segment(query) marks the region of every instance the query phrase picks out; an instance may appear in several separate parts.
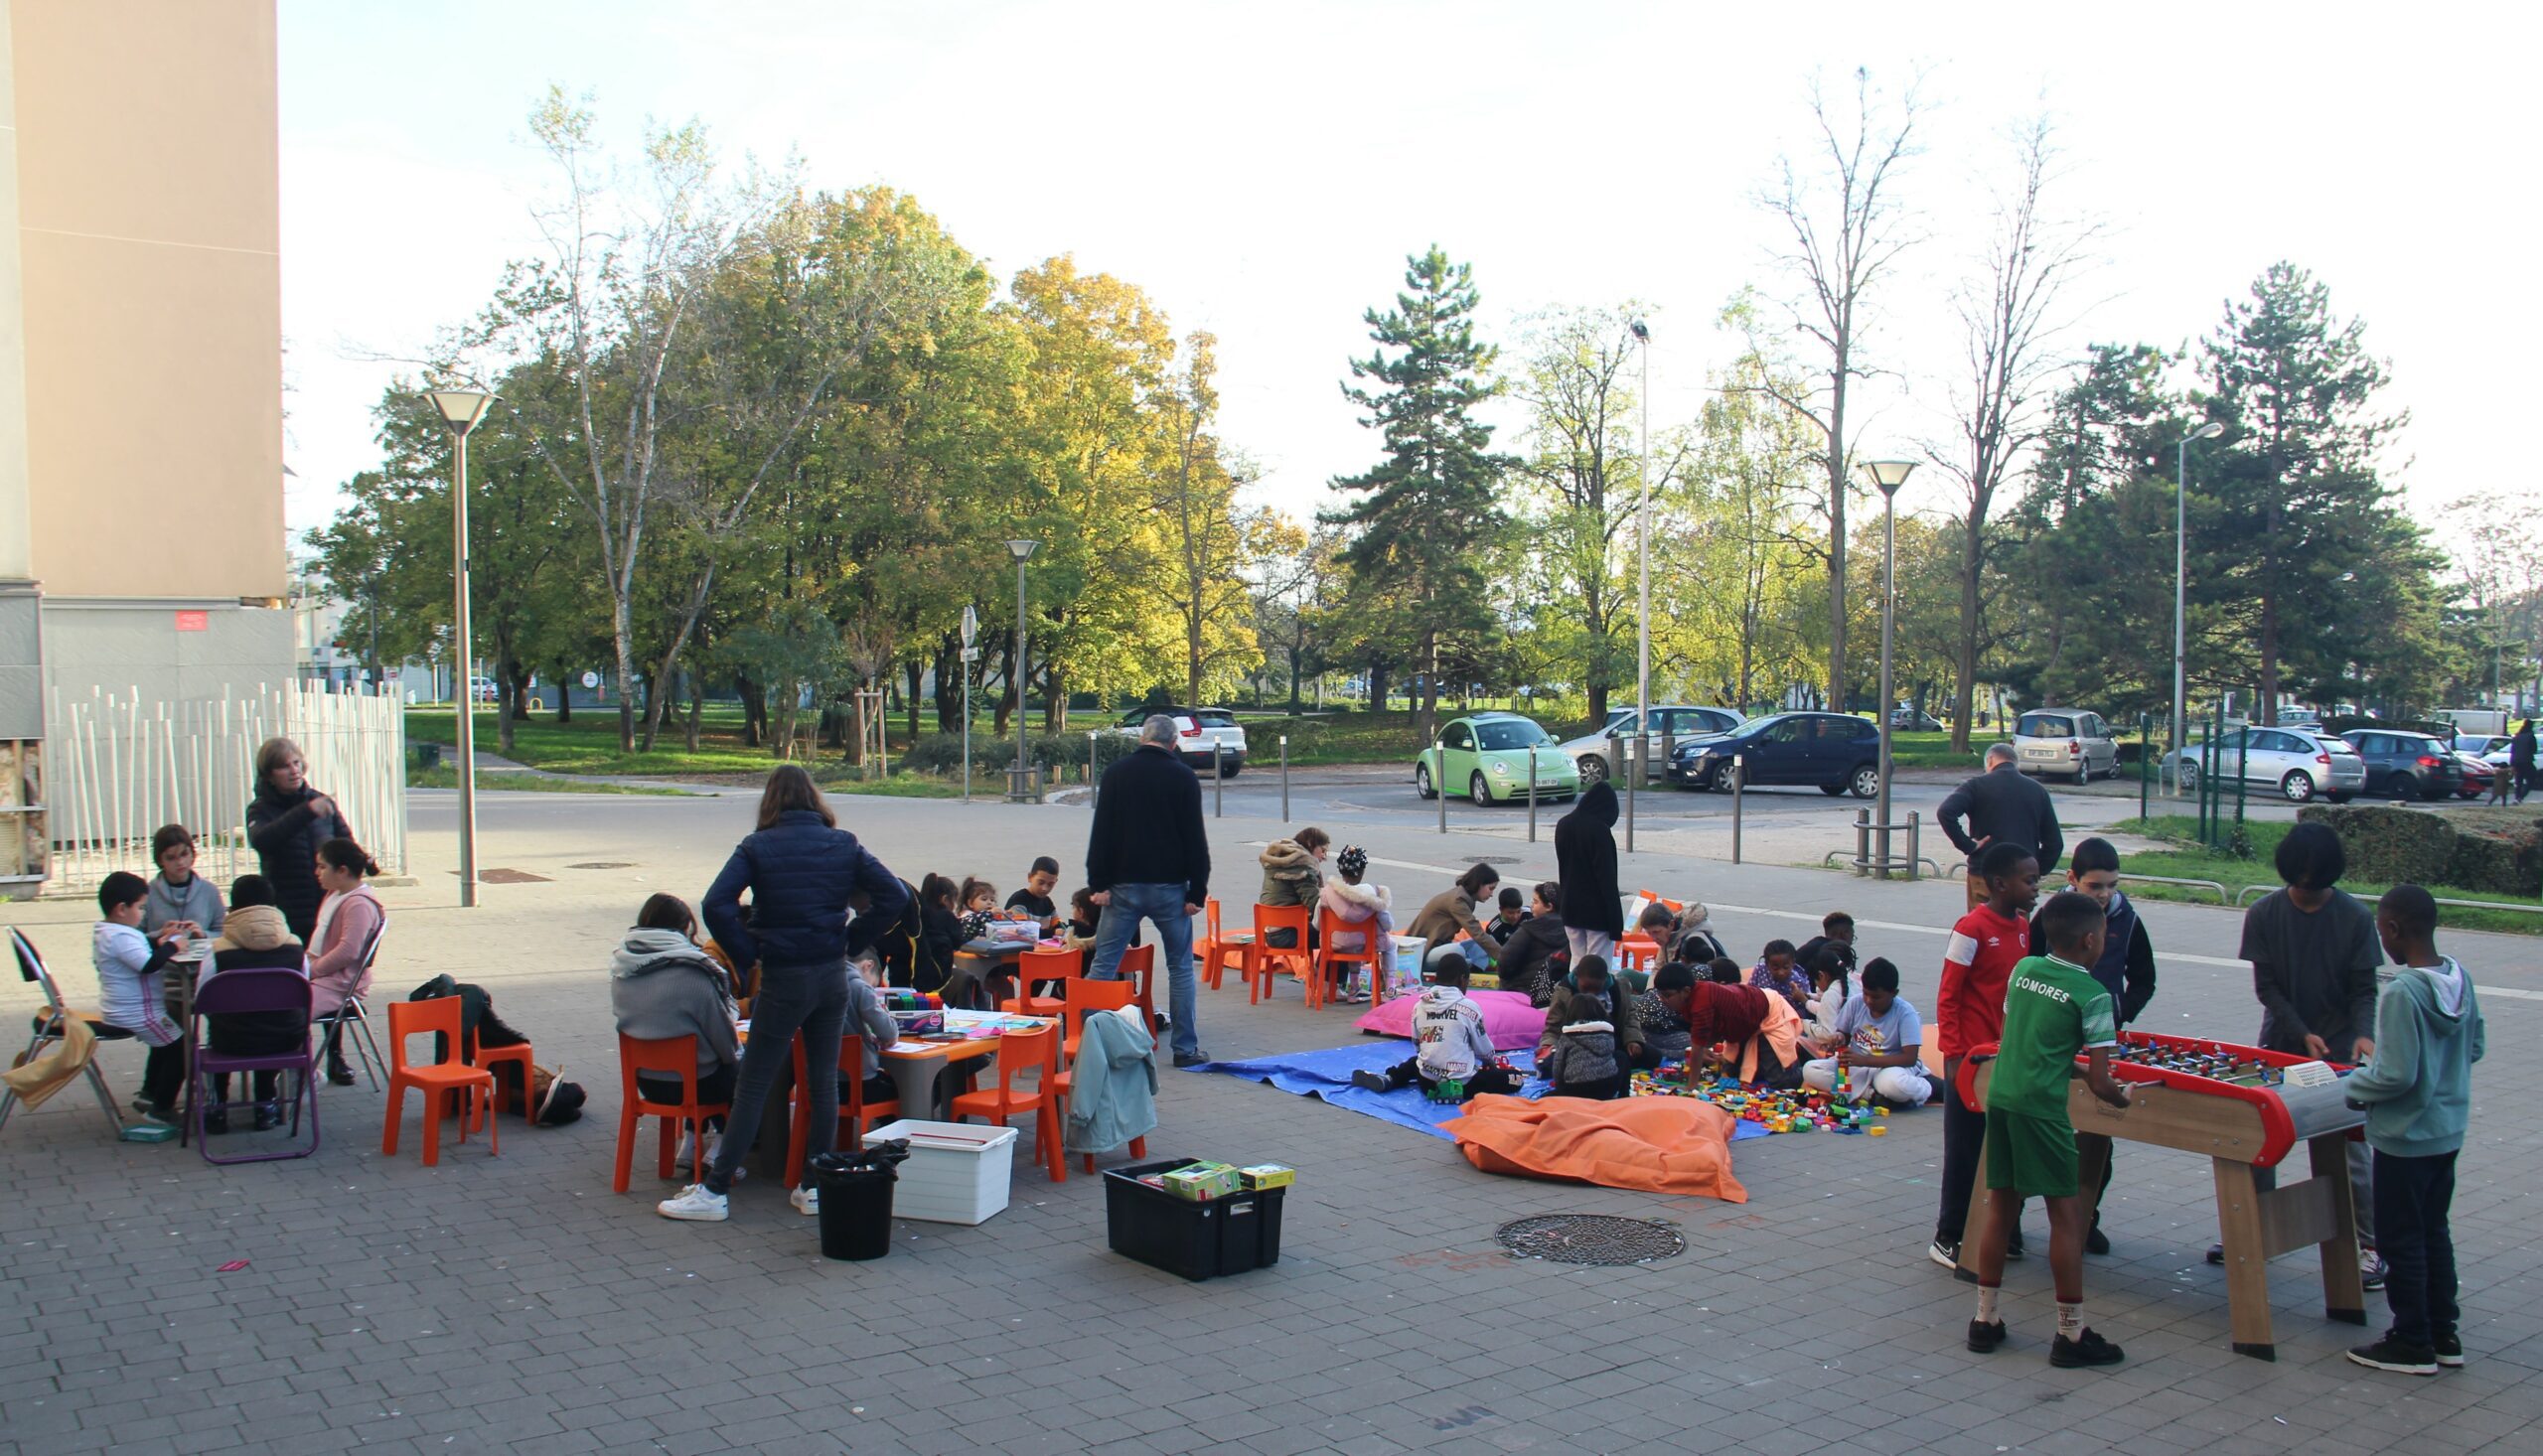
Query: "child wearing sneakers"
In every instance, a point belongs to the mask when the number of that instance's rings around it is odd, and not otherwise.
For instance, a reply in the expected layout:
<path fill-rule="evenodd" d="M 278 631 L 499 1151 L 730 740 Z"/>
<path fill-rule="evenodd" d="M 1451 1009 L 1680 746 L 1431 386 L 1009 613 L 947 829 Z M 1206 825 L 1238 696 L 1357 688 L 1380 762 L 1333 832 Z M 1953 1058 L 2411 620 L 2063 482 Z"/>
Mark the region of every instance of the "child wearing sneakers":
<path fill-rule="evenodd" d="M 1459 1101 L 1480 1092 L 1510 1093 L 1517 1090 L 1518 1080 L 1493 1047 L 1480 1009 L 1466 994 L 1473 968 L 1461 960 L 1443 960 L 1419 995 L 1412 1022 L 1417 1055 L 1383 1073 L 1363 1069 L 1352 1074 L 1356 1087 L 1383 1092 L 1418 1084 L 1434 1099 Z"/>
<path fill-rule="evenodd" d="M 96 894 L 101 916 L 92 933 L 93 960 L 100 987 L 100 1021 L 95 1030 L 101 1039 L 138 1039 L 149 1048 L 137 1109 L 153 1121 L 173 1126 L 178 1121 L 176 1106 L 186 1077 L 187 1033 L 167 1012 L 161 973 L 187 938 L 199 930 L 191 921 L 171 920 L 151 936 L 142 930 L 149 885 L 135 874 L 119 871 L 105 875 Z"/>
<path fill-rule="evenodd" d="M 1802 1070 L 1805 1086 L 1834 1093 L 1840 1067 L 1847 1073 L 1845 1095 L 1859 1103 L 1876 1094 L 1892 1104 L 1908 1107 L 1922 1106 L 1933 1094 L 1921 1065 L 1922 1022 L 1914 1006 L 1898 995 L 1899 972 L 1887 958 L 1875 957 L 1861 973 L 1861 993 L 1848 999 L 1838 1011 L 1833 1033 L 1820 1041 L 1824 1056 L 1807 1062 Z"/>
<path fill-rule="evenodd" d="M 2126 1108 L 2129 1094 L 2112 1078 L 2109 1065 L 2118 1041 L 2115 1001 L 2089 970 L 2104 949 L 2105 918 L 2102 907 L 2083 893 L 2062 892 L 2051 898 L 2038 919 L 2048 953 L 2032 953 L 2015 964 L 2006 993 L 2001 1043 L 1987 1092 L 1984 1121 L 1990 1219 L 1971 1260 L 1980 1285 L 1976 1314 L 1969 1326 L 1967 1348 L 1986 1354 L 2005 1344 L 2008 1328 L 1997 1311 L 2008 1242 L 2024 1197 L 2040 1197 L 2047 1206 L 2058 1326 L 2049 1362 L 2060 1369 L 2119 1364 L 2123 1351 L 2082 1324 L 2084 1235 L 2091 1221 L 2091 1205 L 2080 1191 L 2079 1154 L 2067 1104 L 2076 1056 L 2088 1054 L 2085 1082 L 2095 1096 L 2110 1106 Z"/>
<path fill-rule="evenodd" d="M 2382 948 L 2400 966 L 2378 991 L 2371 1056 L 2343 1084 L 2347 1100 L 2366 1109 L 2379 1248 L 2387 1265 L 2385 1293 L 2393 1314 L 2393 1326 L 2381 1340 L 2346 1352 L 2348 1360 L 2369 1368 L 2425 1376 L 2465 1362 L 2458 1328 L 2457 1275 L 2449 1221 L 2457 1160 L 2467 1131 L 2470 1067 L 2485 1054 L 2484 1026 L 2473 985 L 2460 964 L 2435 948 L 2436 905 L 2428 890 L 2404 883 L 2384 893 L 2375 912 Z"/>
<path fill-rule="evenodd" d="M 2040 867 L 2033 852 L 2020 844 L 1999 843 L 1984 848 L 1973 868 L 1986 890 L 1986 898 L 1957 922 L 1947 946 L 1936 1002 L 1936 1039 L 1943 1062 L 1943 1158 L 1938 1219 L 1929 1258 L 1947 1268 L 1957 1268 L 1985 1123 L 1983 1112 L 1962 1102 L 1956 1083 L 1960 1060 L 1978 1046 L 2001 1039 L 2008 981 L 2015 966 L 2028 952 L 2028 915 L 2037 898 Z M 2012 1230 L 2011 1256 L 2022 1256 L 2019 1227 Z"/>

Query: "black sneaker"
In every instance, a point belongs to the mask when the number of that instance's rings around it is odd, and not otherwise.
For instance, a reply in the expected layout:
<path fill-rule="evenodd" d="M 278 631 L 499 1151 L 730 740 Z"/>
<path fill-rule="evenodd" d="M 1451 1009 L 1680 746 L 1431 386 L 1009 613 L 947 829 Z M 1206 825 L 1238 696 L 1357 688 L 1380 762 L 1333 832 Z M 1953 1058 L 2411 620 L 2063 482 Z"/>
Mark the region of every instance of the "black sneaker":
<path fill-rule="evenodd" d="M 2006 1343 L 2009 1335 L 2007 1324 L 2001 1319 L 1989 1324 L 1973 1319 L 1969 1325 L 1966 1347 L 1972 1353 L 1986 1354 L 1992 1353 Z"/>
<path fill-rule="evenodd" d="M 2085 1243 L 2085 1252 L 2094 1255 L 2108 1255 L 2111 1250 L 2110 1240 L 2096 1222 L 2088 1232 Z"/>
<path fill-rule="evenodd" d="M 2049 1358 L 2052 1367 L 2066 1369 L 2098 1367 L 2119 1364 L 2124 1358 L 2122 1349 L 2088 1328 L 2072 1341 L 2060 1334 L 2053 1343 Z"/>
<path fill-rule="evenodd" d="M 1188 1069 L 1204 1065 L 1211 1060 L 1205 1054 L 1197 1053 L 1191 1054 L 1175 1053 L 1172 1058 L 1173 1066 L 1179 1069 Z"/>
<path fill-rule="evenodd" d="M 2362 1285 L 2367 1292 L 2382 1291 L 2386 1286 L 2388 1271 L 2386 1263 L 2372 1247 L 2361 1247 L 2359 1254 Z"/>
<path fill-rule="evenodd" d="M 2388 1335 L 2372 1344 L 2352 1348 L 2345 1353 L 2351 1363 L 2372 1369 L 2424 1377 L 2436 1375 L 2440 1367 L 2439 1357 L 2430 1347 L 2408 1345 Z"/>
<path fill-rule="evenodd" d="M 282 1119 L 279 1107 L 276 1103 L 268 1101 L 255 1104 L 253 1126 L 255 1131 L 260 1132 L 269 1131 L 281 1125 Z"/>
<path fill-rule="evenodd" d="M 208 1110 L 204 1117 L 204 1132 L 206 1136 L 224 1135 L 229 1131 L 229 1127 L 225 1109 Z"/>
<path fill-rule="evenodd" d="M 1957 1269 L 1959 1265 L 1959 1244 L 1957 1240 L 1946 1240 L 1938 1237 L 1929 1244 L 1928 1255 L 1933 1262 L 1948 1269 Z"/>
<path fill-rule="evenodd" d="M 2209 1245 L 2205 1255 L 2205 1261 L 2212 1265 L 2223 1265 L 2225 1261 L 2225 1254 L 2224 1247 L 2220 1241 Z"/>
<path fill-rule="evenodd" d="M 2005 1251 L 2007 1259 L 2019 1259 L 2025 1257 L 2026 1250 L 2020 1231 L 2018 1227 L 2009 1234 Z"/>
<path fill-rule="evenodd" d="M 2459 1334 L 2447 1333 L 2434 1336 L 2433 1346 L 2438 1365 L 2447 1368 L 2463 1368 L 2466 1362 Z"/>
<path fill-rule="evenodd" d="M 1376 1092 L 1386 1092 L 1393 1089 L 1386 1075 L 1370 1070 L 1360 1070 L 1353 1073 L 1352 1080 L 1356 1087 Z"/>
<path fill-rule="evenodd" d="M 350 1087 L 355 1085 L 356 1076 L 348 1065 L 339 1064 L 328 1069 L 326 1073 L 328 1084 L 339 1087 Z"/>

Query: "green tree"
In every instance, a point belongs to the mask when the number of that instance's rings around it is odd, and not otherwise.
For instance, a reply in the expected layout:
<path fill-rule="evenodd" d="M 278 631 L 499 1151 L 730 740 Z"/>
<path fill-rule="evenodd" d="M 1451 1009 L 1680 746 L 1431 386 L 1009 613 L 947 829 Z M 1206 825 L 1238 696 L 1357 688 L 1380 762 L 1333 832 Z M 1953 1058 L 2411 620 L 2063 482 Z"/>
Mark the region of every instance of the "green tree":
<path fill-rule="evenodd" d="M 1435 726 L 1443 638 L 1486 635 L 1495 628 L 1479 560 L 1503 518 L 1494 488 L 1514 461 L 1489 449 L 1493 428 L 1470 413 L 1496 390 L 1487 376 L 1498 351 L 1475 338 L 1473 315 L 1480 299 L 1467 264 L 1454 263 L 1436 246 L 1411 257 L 1395 309 L 1363 313 L 1376 347 L 1368 359 L 1349 362 L 1355 384 L 1344 385 L 1344 396 L 1367 412 L 1361 423 L 1382 433 L 1384 456 L 1369 472 L 1332 482 L 1362 499 L 1326 518 L 1354 529 L 1343 556 L 1350 573 L 1349 595 L 1371 634 L 1426 669 L 1419 726 L 1425 741 Z"/>

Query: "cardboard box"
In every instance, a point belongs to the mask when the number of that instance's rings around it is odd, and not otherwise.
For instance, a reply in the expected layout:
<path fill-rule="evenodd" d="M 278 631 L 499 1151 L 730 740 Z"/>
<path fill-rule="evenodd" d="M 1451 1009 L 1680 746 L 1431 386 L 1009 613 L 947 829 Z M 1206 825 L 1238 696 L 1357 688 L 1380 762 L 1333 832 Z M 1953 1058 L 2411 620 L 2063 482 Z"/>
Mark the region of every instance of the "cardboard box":
<path fill-rule="evenodd" d="M 1245 1167 L 1238 1170 L 1243 1189 L 1250 1191 L 1291 1186 L 1294 1182 L 1294 1170 L 1284 1165 L 1265 1164 Z"/>
<path fill-rule="evenodd" d="M 1237 1169 L 1223 1163 L 1201 1162 L 1164 1173 L 1162 1181 L 1165 1190 L 1190 1202 L 1204 1202 L 1241 1192 L 1241 1180 Z"/>

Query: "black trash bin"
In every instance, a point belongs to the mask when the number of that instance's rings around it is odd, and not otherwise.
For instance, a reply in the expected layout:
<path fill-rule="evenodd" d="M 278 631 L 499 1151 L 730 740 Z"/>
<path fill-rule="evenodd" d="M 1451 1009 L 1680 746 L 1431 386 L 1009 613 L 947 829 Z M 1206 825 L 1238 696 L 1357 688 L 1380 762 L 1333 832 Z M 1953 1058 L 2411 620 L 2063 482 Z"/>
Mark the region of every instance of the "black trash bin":
<path fill-rule="evenodd" d="M 897 1179 L 896 1164 L 906 1157 L 906 1143 L 892 1143 L 853 1153 L 829 1153 L 813 1160 L 814 1182 L 819 1195 L 821 1252 L 827 1258 L 845 1260 L 868 1260 L 884 1256 L 890 1248 L 893 1189 Z"/>

